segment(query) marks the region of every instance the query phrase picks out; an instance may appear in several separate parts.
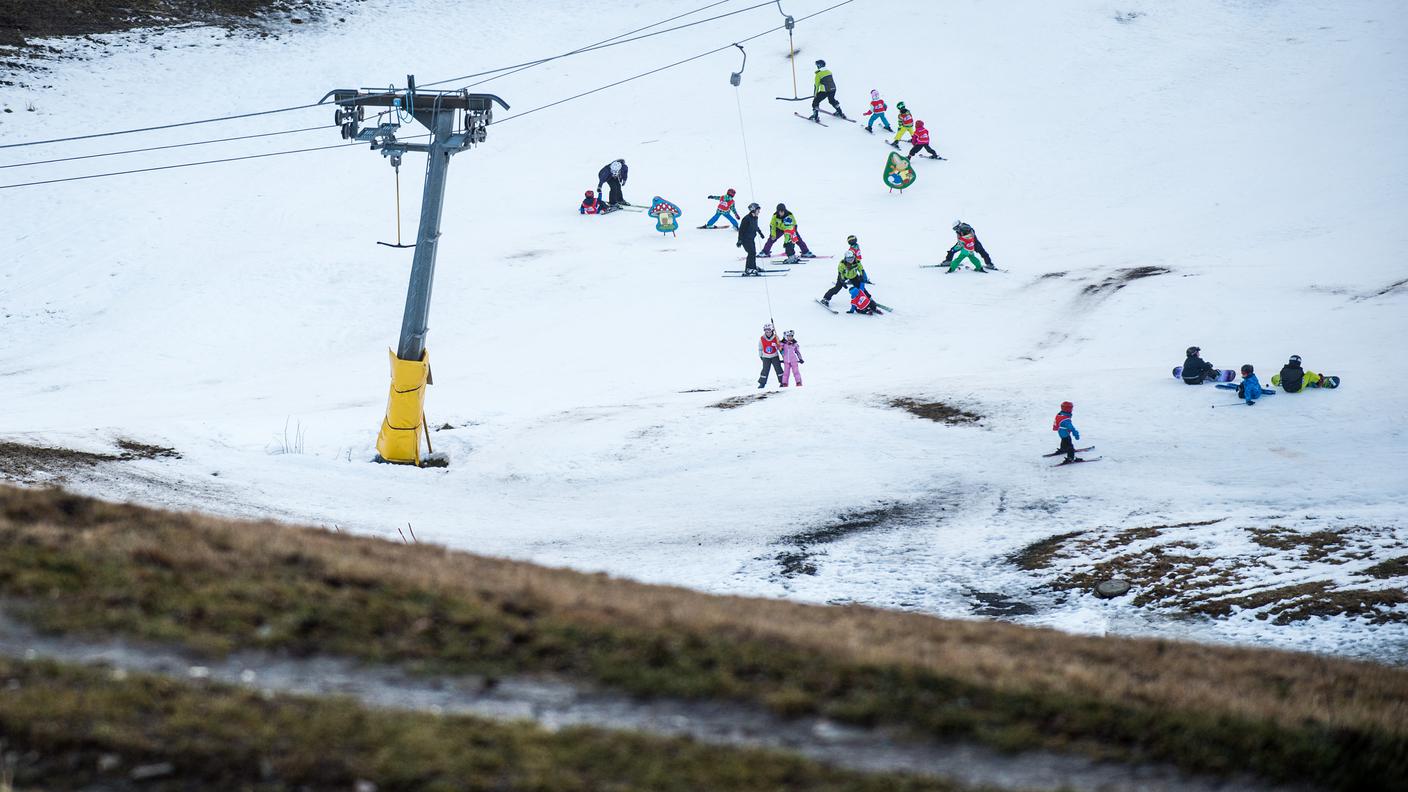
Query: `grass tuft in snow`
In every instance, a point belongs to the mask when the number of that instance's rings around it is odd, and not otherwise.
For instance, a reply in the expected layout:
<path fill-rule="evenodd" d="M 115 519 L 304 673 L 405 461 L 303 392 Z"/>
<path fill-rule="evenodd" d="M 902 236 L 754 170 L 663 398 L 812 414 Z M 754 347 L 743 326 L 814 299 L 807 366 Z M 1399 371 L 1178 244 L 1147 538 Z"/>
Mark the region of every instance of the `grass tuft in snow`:
<path fill-rule="evenodd" d="M 982 416 L 972 412 L 940 402 L 927 402 L 909 398 L 895 398 L 888 401 L 891 407 L 903 409 L 918 417 L 937 422 L 953 425 L 976 424 L 982 420 Z"/>

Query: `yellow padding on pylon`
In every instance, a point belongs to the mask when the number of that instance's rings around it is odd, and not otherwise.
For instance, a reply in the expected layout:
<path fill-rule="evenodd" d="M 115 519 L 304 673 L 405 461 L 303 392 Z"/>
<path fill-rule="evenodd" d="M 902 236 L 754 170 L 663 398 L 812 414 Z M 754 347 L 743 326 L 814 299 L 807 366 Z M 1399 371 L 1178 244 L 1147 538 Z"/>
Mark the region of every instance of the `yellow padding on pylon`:
<path fill-rule="evenodd" d="M 390 462 L 421 465 L 421 457 L 419 445 L 424 417 L 424 401 L 429 374 L 428 349 L 419 361 L 408 361 L 397 358 L 394 351 L 388 350 L 391 362 L 391 385 L 386 413 L 377 441 L 377 451 L 383 460 Z"/>

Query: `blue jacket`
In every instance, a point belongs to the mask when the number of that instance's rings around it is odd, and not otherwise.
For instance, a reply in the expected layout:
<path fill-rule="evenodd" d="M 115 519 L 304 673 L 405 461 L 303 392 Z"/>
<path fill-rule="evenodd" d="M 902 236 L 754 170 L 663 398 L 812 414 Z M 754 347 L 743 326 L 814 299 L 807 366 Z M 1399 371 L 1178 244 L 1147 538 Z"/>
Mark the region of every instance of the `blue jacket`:
<path fill-rule="evenodd" d="M 1080 433 L 1073 424 L 1069 413 L 1060 412 L 1057 417 L 1064 416 L 1059 422 L 1057 426 L 1058 435 L 1062 439 L 1072 436 L 1078 441 L 1080 438 Z"/>
<path fill-rule="evenodd" d="M 1253 373 L 1245 377 L 1238 390 L 1239 395 L 1242 396 L 1249 405 L 1253 403 L 1259 398 L 1267 393 L 1261 386 L 1258 377 Z"/>

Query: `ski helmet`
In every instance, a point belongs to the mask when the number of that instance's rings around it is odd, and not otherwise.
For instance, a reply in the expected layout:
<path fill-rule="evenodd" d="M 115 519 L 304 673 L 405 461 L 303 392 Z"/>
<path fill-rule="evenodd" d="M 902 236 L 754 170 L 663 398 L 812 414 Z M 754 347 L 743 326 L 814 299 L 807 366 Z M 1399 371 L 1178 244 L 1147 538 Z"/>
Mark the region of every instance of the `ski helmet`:
<path fill-rule="evenodd" d="M 924 129 L 925 127 L 924 122 L 921 120 L 917 120 L 916 123 L 916 128 L 919 129 Z"/>
<path fill-rule="evenodd" d="M 784 332 L 784 338 L 789 339 L 793 339 L 795 334 L 793 330 L 788 330 Z"/>
<path fill-rule="evenodd" d="M 817 69 L 825 68 L 826 64 L 824 60 L 818 59 L 815 63 Z"/>
<path fill-rule="evenodd" d="M 784 203 L 778 203 L 775 211 L 781 212 L 785 212 L 787 211 L 786 207 Z"/>
<path fill-rule="evenodd" d="M 902 101 L 898 102 L 897 103 L 897 109 L 904 111 L 906 108 L 905 103 Z"/>
<path fill-rule="evenodd" d="M 855 253 L 851 251 L 847 251 L 843 259 L 847 263 L 854 263 L 856 259 Z"/>
<path fill-rule="evenodd" d="M 854 235 L 849 235 L 847 238 L 847 243 L 853 246 L 858 245 L 858 238 Z"/>
<path fill-rule="evenodd" d="M 751 212 L 758 211 L 761 209 L 760 205 L 755 202 L 748 204 L 748 211 Z"/>
<path fill-rule="evenodd" d="M 766 334 L 770 334 L 774 332 L 774 327 L 772 323 L 766 323 L 763 327 L 763 332 Z"/>
<path fill-rule="evenodd" d="M 1200 348 L 1196 346 L 1189 346 L 1186 351 L 1186 357 L 1193 357 L 1197 356 L 1200 352 Z"/>
<path fill-rule="evenodd" d="M 589 189 L 585 191 L 585 197 L 589 198 L 594 196 L 594 191 Z"/>
<path fill-rule="evenodd" d="M 734 188 L 730 188 L 726 191 L 728 195 L 732 197 L 732 196 L 736 195 L 736 191 Z"/>
<path fill-rule="evenodd" d="M 1302 361 L 1300 355 L 1292 355 L 1289 359 L 1289 364 L 1294 365 L 1300 365 Z"/>
<path fill-rule="evenodd" d="M 1241 372 L 1244 376 L 1250 374 L 1254 373 L 1254 367 L 1250 364 L 1243 364 L 1241 367 Z"/>
<path fill-rule="evenodd" d="M 1073 411 L 1073 403 L 1069 401 L 1063 401 L 1060 406 L 1061 411 L 1069 413 Z"/>

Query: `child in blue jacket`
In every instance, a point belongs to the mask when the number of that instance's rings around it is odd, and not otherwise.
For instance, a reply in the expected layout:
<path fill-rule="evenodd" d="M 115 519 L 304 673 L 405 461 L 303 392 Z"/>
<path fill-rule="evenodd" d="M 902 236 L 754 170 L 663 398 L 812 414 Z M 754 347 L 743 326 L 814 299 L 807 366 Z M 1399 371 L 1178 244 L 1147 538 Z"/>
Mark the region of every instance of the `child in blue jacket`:
<path fill-rule="evenodd" d="M 1073 411 L 1073 402 L 1065 401 L 1060 404 L 1060 410 L 1053 420 L 1053 430 L 1058 432 L 1060 439 L 1058 453 L 1065 452 L 1065 464 L 1076 461 L 1076 451 L 1072 439 L 1080 439 L 1080 433 L 1073 424 L 1071 418 Z"/>
<path fill-rule="evenodd" d="M 1263 396 L 1273 395 L 1274 391 L 1263 389 L 1257 377 L 1251 364 L 1245 364 L 1241 366 L 1242 382 L 1235 385 L 1230 384 L 1219 384 L 1215 387 L 1223 389 L 1235 389 L 1239 397 L 1243 398 L 1248 406 L 1254 405 L 1257 399 Z"/>

